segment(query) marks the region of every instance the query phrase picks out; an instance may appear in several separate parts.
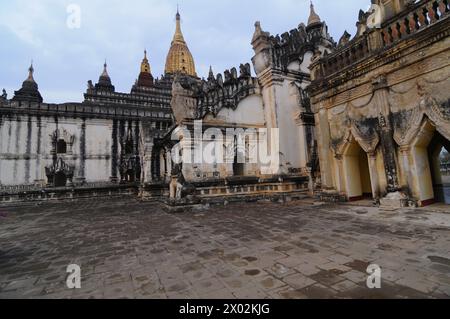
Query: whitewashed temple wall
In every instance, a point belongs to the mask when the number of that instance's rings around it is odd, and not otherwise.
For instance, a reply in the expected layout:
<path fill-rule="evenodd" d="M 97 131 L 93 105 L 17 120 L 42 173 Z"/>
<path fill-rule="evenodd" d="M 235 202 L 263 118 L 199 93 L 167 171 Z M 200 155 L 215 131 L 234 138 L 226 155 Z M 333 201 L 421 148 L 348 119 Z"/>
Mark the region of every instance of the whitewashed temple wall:
<path fill-rule="evenodd" d="M 224 132 L 228 129 L 254 129 L 257 133 L 259 128 L 265 128 L 264 108 L 261 96 L 254 94 L 242 100 L 235 109 L 227 108 L 222 108 L 216 116 L 209 114 L 203 119 L 203 132 L 209 128 L 215 128 L 223 130 Z M 222 152 L 224 158 L 224 162 L 209 162 L 203 157 L 200 161 L 194 158 L 196 151 L 196 147 L 195 143 L 189 143 L 185 138 L 181 144 L 184 153 L 189 149 L 192 156 L 191 163 L 183 162 L 183 174 L 187 181 L 203 181 L 207 179 L 225 178 L 235 176 L 236 174 L 232 158 L 227 159 L 227 155 L 232 151 L 233 140 L 227 139 L 226 133 L 223 135 Z M 246 161 L 242 166 L 242 170 L 240 176 L 257 176 L 261 175 L 261 168 L 259 164 L 250 160 L 247 155 Z M 210 145 L 214 142 L 210 137 L 206 136 L 201 149 L 201 154 L 216 152 Z M 246 136 L 246 143 L 247 151 L 253 145 L 257 144 L 256 135 Z M 180 126 L 179 131 L 187 131 L 187 126 Z M 190 137 L 193 138 L 193 132 Z M 196 154 L 200 154 L 198 150 Z"/>
<path fill-rule="evenodd" d="M 73 143 L 68 149 L 66 154 L 61 154 L 64 159 L 75 167 L 74 180 L 81 179 L 87 182 L 108 182 L 111 175 L 112 120 L 99 120 L 66 118 L 40 117 L 23 115 L 1 117 L 0 124 L 0 185 L 8 186 L 19 185 L 31 185 L 35 184 L 44 185 L 48 182 L 44 167 L 52 165 L 53 160 L 51 135 L 58 129 L 62 132 L 66 131 L 67 136 L 73 136 Z"/>

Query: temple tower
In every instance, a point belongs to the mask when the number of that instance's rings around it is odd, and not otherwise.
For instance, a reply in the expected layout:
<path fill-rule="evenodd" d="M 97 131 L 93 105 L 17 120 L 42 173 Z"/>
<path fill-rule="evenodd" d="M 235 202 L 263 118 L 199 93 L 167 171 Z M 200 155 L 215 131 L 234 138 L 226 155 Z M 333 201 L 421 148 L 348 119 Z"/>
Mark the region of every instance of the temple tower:
<path fill-rule="evenodd" d="M 184 74 L 195 77 L 197 77 L 194 60 L 192 55 L 184 39 L 183 34 L 181 30 L 181 16 L 177 10 L 176 19 L 176 29 L 166 61 L 165 72 L 167 74 L 175 74 L 179 73 Z"/>
<path fill-rule="evenodd" d="M 35 81 L 33 76 L 34 72 L 34 70 L 33 64 L 32 62 L 29 68 L 29 74 L 27 79 L 23 82 L 21 90 L 15 91 L 15 96 L 13 97 L 13 101 L 18 101 L 35 102 L 42 103 L 43 99 L 38 89 L 38 85 Z"/>

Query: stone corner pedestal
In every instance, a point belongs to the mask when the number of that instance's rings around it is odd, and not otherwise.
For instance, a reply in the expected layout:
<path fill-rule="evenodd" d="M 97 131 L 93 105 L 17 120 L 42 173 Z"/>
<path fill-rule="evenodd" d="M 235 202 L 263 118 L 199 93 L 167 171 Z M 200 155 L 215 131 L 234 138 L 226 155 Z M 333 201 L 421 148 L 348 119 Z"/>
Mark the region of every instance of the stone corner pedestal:
<path fill-rule="evenodd" d="M 399 191 L 396 192 L 388 193 L 385 197 L 380 199 L 380 208 L 393 209 L 398 209 L 402 208 L 409 207 L 410 200 L 407 195 Z"/>

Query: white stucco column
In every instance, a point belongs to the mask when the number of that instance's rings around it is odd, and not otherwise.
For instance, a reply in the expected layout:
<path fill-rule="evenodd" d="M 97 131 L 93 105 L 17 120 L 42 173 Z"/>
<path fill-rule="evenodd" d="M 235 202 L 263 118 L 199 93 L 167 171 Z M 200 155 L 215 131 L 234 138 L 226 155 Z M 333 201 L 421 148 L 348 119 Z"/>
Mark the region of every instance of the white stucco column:
<path fill-rule="evenodd" d="M 153 181 L 152 170 L 152 158 L 153 144 L 146 144 L 145 148 L 146 150 L 145 155 L 143 158 L 144 163 L 143 164 L 144 183 L 150 183 Z"/>
<path fill-rule="evenodd" d="M 167 175 L 165 176 L 165 180 L 166 182 L 170 182 L 170 180 L 172 172 L 172 153 L 170 149 L 168 150 L 166 150 L 166 154 L 167 168 Z"/>
<path fill-rule="evenodd" d="M 300 167 L 302 168 L 306 168 L 309 161 L 308 146 L 306 130 L 307 127 L 303 124 L 301 120 L 297 120 L 299 139 L 298 144 L 299 142 L 299 159 Z"/>

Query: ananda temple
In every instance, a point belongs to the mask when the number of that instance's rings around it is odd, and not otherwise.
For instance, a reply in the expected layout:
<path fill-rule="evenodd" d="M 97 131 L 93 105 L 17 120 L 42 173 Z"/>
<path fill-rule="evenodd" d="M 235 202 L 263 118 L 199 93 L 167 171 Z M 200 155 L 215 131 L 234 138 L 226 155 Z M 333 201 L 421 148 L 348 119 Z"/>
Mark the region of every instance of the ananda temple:
<path fill-rule="evenodd" d="M 133 195 L 144 200 L 158 200 L 177 207 L 236 201 L 249 201 L 263 199 L 285 200 L 310 197 L 333 202 L 371 200 L 373 204 L 388 207 L 422 207 L 438 202 L 450 204 L 450 166 L 448 154 L 450 150 L 450 4 L 448 0 L 372 0 L 371 10 L 355 13 L 357 32 L 353 36 L 346 32 L 336 41 L 330 36 L 327 24 L 311 3 L 309 19 L 280 35 L 273 35 L 264 29 L 264 22 L 256 22 L 254 36 L 247 41 L 255 53 L 240 65 L 216 74 L 212 65 L 207 78 L 198 78 L 194 57 L 188 46 L 188 34 L 183 35 L 180 14 L 176 15 L 175 33 L 167 55 L 164 76 L 153 78 L 150 55 L 145 51 L 137 79 L 128 92 L 117 92 L 106 62 L 97 81 L 88 81 L 83 103 L 47 104 L 34 78 L 34 72 L 42 72 L 36 64 L 30 66 L 24 82 L 10 99 L 4 91 L 0 99 L 0 202 L 34 201 L 81 198 L 85 197 Z"/>

